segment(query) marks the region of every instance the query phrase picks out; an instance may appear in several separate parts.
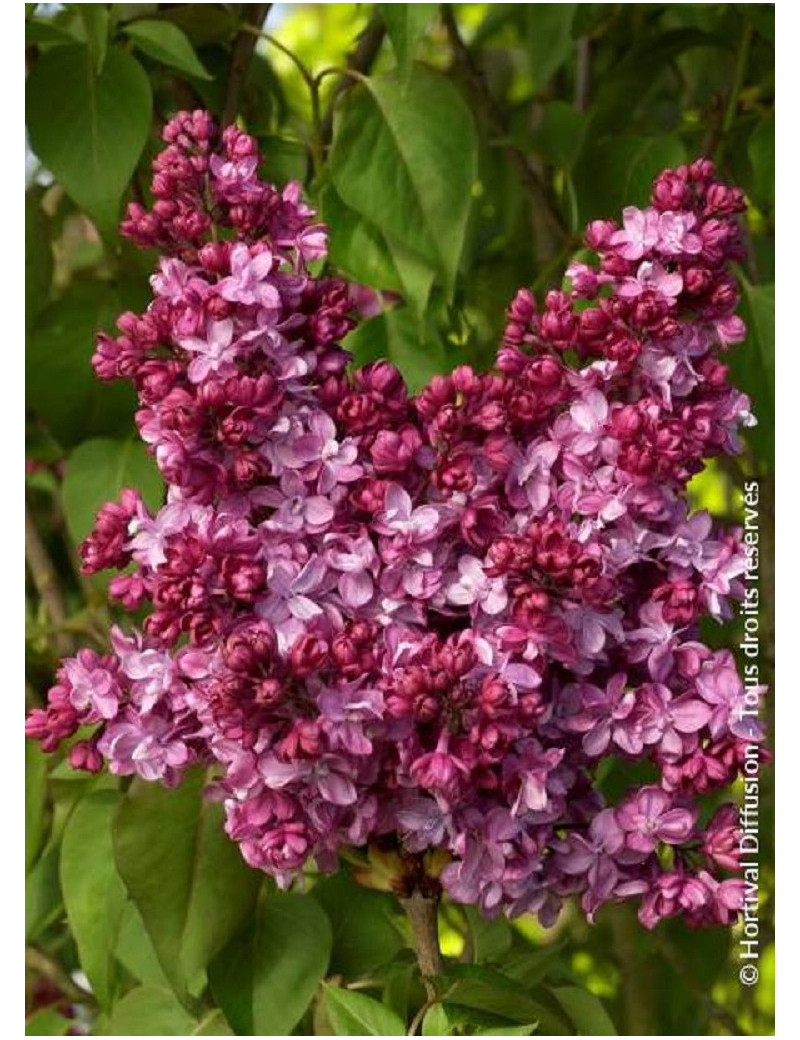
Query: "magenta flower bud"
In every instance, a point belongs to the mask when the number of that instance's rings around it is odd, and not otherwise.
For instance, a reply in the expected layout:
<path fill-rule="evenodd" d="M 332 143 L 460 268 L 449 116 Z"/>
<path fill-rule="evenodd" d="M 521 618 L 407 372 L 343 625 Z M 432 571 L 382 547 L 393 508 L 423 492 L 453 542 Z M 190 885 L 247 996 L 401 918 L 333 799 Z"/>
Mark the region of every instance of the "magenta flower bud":
<path fill-rule="evenodd" d="M 506 312 L 506 316 L 509 322 L 514 322 L 522 324 L 529 324 L 534 318 L 537 312 L 537 305 L 536 300 L 532 292 L 528 288 L 523 288 L 518 290 L 508 307 Z"/>
<path fill-rule="evenodd" d="M 258 592 L 263 588 L 266 578 L 265 571 L 262 565 L 247 559 L 235 557 L 227 557 L 223 562 L 221 570 L 221 577 L 227 591 L 233 597 L 244 602 L 253 602 Z"/>
<path fill-rule="evenodd" d="M 292 648 L 290 659 L 290 664 L 293 675 L 299 678 L 303 678 L 319 670 L 327 659 L 328 655 L 328 646 L 324 641 L 311 634 L 307 634 L 299 639 Z"/>
<path fill-rule="evenodd" d="M 672 211 L 684 209 L 689 205 L 691 197 L 691 191 L 689 183 L 689 170 L 683 166 L 673 170 L 668 170 L 658 176 L 654 182 L 651 197 L 653 206 L 662 211 Z"/>
<path fill-rule="evenodd" d="M 590 250 L 603 251 L 609 244 L 611 236 L 618 230 L 618 226 L 615 222 L 608 220 L 593 220 L 587 225 L 584 237 L 585 243 Z"/>
<path fill-rule="evenodd" d="M 476 479 L 471 458 L 465 454 L 460 454 L 452 458 L 444 461 L 437 469 L 432 476 L 432 483 L 444 493 L 449 494 L 460 492 L 470 492 L 475 485 Z"/>
<path fill-rule="evenodd" d="M 89 741 L 78 741 L 70 750 L 69 761 L 72 768 L 96 774 L 101 771 L 103 763 L 103 757 L 94 744 Z"/>
<path fill-rule="evenodd" d="M 498 351 L 497 362 L 497 366 L 499 370 L 507 375 L 517 375 L 523 370 L 529 359 L 517 346 L 505 345 Z"/>
<path fill-rule="evenodd" d="M 740 856 L 740 841 L 742 833 L 739 821 L 739 810 L 734 804 L 720 806 L 709 821 L 702 837 L 701 851 L 714 863 L 726 870 L 735 871 L 739 870 Z"/>
<path fill-rule="evenodd" d="M 684 288 L 687 293 L 691 295 L 700 295 L 707 292 L 712 282 L 713 277 L 711 272 L 708 268 L 700 267 L 690 267 L 685 271 L 683 276 L 684 282 Z"/>
<path fill-rule="evenodd" d="M 198 261 L 208 271 L 217 274 L 221 274 L 230 271 L 230 249 L 228 244 L 223 242 L 208 242 L 198 251 Z"/>
<path fill-rule="evenodd" d="M 399 431 L 380 431 L 377 435 L 371 449 L 371 454 L 376 473 L 383 475 L 402 473 L 413 463 L 416 454 L 422 445 L 422 440 L 416 429 L 411 426 L 405 426 Z"/>
<path fill-rule="evenodd" d="M 716 169 L 712 160 L 702 157 L 691 163 L 689 167 L 689 175 L 691 179 L 700 184 L 706 183 L 712 180 L 716 174 Z"/>

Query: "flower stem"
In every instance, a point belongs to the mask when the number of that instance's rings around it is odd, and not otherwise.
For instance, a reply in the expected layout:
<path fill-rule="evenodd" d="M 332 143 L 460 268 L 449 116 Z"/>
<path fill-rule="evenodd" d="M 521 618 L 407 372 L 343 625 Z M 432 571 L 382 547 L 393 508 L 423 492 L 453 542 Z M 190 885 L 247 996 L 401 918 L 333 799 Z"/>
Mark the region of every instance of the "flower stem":
<path fill-rule="evenodd" d="M 435 999 L 437 993 L 432 980 L 442 972 L 442 962 L 438 933 L 438 898 L 433 896 L 425 896 L 417 888 L 411 895 L 399 900 L 407 916 L 411 926 L 413 947 L 416 955 L 423 981 L 429 1000 Z"/>

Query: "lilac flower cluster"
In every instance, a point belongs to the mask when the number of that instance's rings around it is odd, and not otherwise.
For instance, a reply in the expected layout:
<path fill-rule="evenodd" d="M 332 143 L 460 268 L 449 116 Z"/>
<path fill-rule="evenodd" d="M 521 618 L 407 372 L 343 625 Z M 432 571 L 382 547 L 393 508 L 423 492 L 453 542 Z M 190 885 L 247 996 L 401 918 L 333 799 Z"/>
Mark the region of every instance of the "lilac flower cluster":
<path fill-rule="evenodd" d="M 93 365 L 101 379 L 131 379 L 139 395 L 138 427 L 168 485 L 166 503 L 154 516 L 132 489 L 102 508 L 82 551 L 86 572 L 117 568 L 110 595 L 130 610 L 149 607 L 142 632 L 112 631 L 113 652 L 103 657 L 86 648 L 62 664 L 45 709 L 31 712 L 26 729 L 50 751 L 83 726 L 92 729 L 69 750 L 73 766 L 177 785 L 190 765 L 213 766 L 230 834 L 249 863 L 288 885 L 312 857 L 322 870 L 334 870 L 338 850 L 392 837 L 409 857 L 437 848 L 447 854 L 440 885 L 455 900 L 553 921 L 564 899 L 577 894 L 590 917 L 606 901 L 639 896 L 643 924 L 681 913 L 693 924 L 730 923 L 742 901 L 736 870 L 737 810 L 726 805 L 702 823 L 699 796 L 736 779 L 747 743 L 762 736 L 742 712 L 745 693 L 732 656 L 699 641 L 700 618 L 727 619 L 741 593 L 745 556 L 737 532 L 716 531 L 708 514 L 688 511 L 686 485 L 708 457 L 739 452 L 738 427 L 751 421 L 747 398 L 732 387 L 718 354 L 745 337 L 729 263 L 743 255 L 737 221 L 743 195 L 719 182 L 706 159 L 660 175 L 648 209 L 626 208 L 622 225 L 597 220 L 586 229 L 595 264 L 572 263 L 565 289 L 548 292 L 541 310 L 527 289 L 514 298 L 493 374 L 460 367 L 411 398 L 397 369 L 382 360 L 354 372 L 338 343 L 355 322 L 351 287 L 310 270 L 325 254 L 325 233 L 293 184 L 281 191 L 259 180 L 256 143 L 233 126 L 220 135 L 205 113 L 180 113 L 165 129 L 166 148 L 155 161 L 151 211 L 132 204 L 122 230 L 139 245 L 162 251 L 147 312 L 121 316 L 118 337 L 100 336 Z M 650 779 L 607 806 L 598 777 L 632 764 Z"/>

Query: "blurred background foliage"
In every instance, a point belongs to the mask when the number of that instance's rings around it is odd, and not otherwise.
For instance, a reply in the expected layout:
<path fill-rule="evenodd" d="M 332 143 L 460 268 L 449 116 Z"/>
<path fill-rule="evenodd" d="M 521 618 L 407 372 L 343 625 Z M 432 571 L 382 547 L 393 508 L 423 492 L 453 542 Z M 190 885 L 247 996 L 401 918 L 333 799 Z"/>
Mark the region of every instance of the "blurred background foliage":
<path fill-rule="evenodd" d="M 459 363 L 490 365 L 509 298 L 521 284 L 540 290 L 559 283 L 587 219 L 615 216 L 624 203 L 645 204 L 651 178 L 663 168 L 704 153 L 747 192 L 748 259 L 741 272 L 749 336 L 729 359 L 759 418 L 742 459 L 711 467 L 692 485 L 696 505 L 735 523 L 746 476 L 762 480 L 762 674 L 773 680 L 772 509 L 774 342 L 774 4 L 136 4 L 26 4 L 27 121 L 26 196 L 27 459 L 26 701 L 41 703 L 60 655 L 82 643 L 103 646 L 110 619 L 104 580 L 79 576 L 76 549 L 101 503 L 134 484 L 157 506 L 161 480 L 135 435 L 131 391 L 97 383 L 89 366 L 94 334 L 124 309 L 145 307 L 154 256 L 135 252 L 115 232 L 125 200 L 147 198 L 149 166 L 163 122 L 178 108 L 207 107 L 223 120 L 236 119 L 263 144 L 265 173 L 280 184 L 298 178 L 330 226 L 330 266 L 381 293 L 394 305 L 362 323 L 346 343 L 359 362 L 387 355 L 415 388 Z M 26 748 L 27 1033 L 60 1034 L 71 1028 L 109 1034 L 344 1033 L 387 1035 L 419 1006 L 404 929 L 387 896 L 357 886 L 347 873 L 312 883 L 310 896 L 277 896 L 216 841 L 214 808 L 201 808 L 198 785 L 176 792 L 122 790 L 113 778 L 88 779 Z M 420 1020 L 422 1032 L 529 1033 L 536 1019 L 541 1031 L 670 1035 L 768 1035 L 773 1024 L 772 796 L 762 790 L 762 977 L 752 989 L 739 986 L 735 936 L 719 929 L 695 933 L 672 921 L 647 934 L 628 910 L 604 909 L 593 927 L 569 909 L 548 933 L 529 920 L 484 922 L 471 911 L 445 906 L 440 923 L 446 955 L 473 967 L 471 1007 L 447 1018 L 438 1006 Z M 517 987 L 502 1009 L 490 996 L 493 964 Z M 736 623 L 708 638 L 736 646 Z M 546 980 L 545 1007 L 530 1002 Z"/>

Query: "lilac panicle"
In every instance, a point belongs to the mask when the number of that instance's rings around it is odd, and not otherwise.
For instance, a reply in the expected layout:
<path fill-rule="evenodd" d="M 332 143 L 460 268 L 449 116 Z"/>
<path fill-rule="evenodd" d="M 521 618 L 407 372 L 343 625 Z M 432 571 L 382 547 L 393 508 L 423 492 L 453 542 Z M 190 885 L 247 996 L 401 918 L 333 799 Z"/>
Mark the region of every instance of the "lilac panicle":
<path fill-rule="evenodd" d="M 313 856 L 320 869 L 334 870 L 339 849 L 393 836 L 409 855 L 439 848 L 448 858 L 440 883 L 453 899 L 553 922 L 564 899 L 576 895 L 590 918 L 606 901 L 638 898 L 644 925 L 681 913 L 691 924 L 730 923 L 740 902 L 736 870 L 736 813 L 728 806 L 703 823 L 699 795 L 730 784 L 740 772 L 744 745 L 762 734 L 742 721 L 743 687 L 732 656 L 700 642 L 700 619 L 727 620 L 741 594 L 745 558 L 738 531 L 724 531 L 688 506 L 686 484 L 709 457 L 740 451 L 738 428 L 751 422 L 748 399 L 731 385 L 721 356 L 744 336 L 731 262 L 742 257 L 739 191 L 722 185 L 705 159 L 660 175 L 647 208 L 626 207 L 621 223 L 594 221 L 585 233 L 596 262 L 571 264 L 566 287 L 538 301 L 524 288 L 512 301 L 495 371 L 482 375 L 463 365 L 411 397 L 397 368 L 382 360 L 353 371 L 339 342 L 353 326 L 362 289 L 311 270 L 325 255 L 325 232 L 293 183 L 281 191 L 259 179 L 257 144 L 233 126 L 219 132 L 206 112 L 179 113 L 164 129 L 166 148 L 154 162 L 152 208 L 132 204 L 121 228 L 137 245 L 161 251 L 147 311 L 120 316 L 118 336 L 100 335 L 93 364 L 100 379 L 130 379 L 138 394 L 137 426 L 167 485 L 165 504 L 152 514 L 134 489 L 103 507 L 81 550 L 86 573 L 115 567 L 110 595 L 130 611 L 148 607 L 142 631 L 113 629 L 109 655 L 86 649 L 62 663 L 46 708 L 30 713 L 26 730 L 50 751 L 85 726 L 90 734 L 70 750 L 74 766 L 174 785 L 195 764 L 212 768 L 228 827 L 248 863 L 288 885 Z M 597 779 L 611 759 L 621 768 L 647 762 L 653 779 L 608 806 Z"/>

